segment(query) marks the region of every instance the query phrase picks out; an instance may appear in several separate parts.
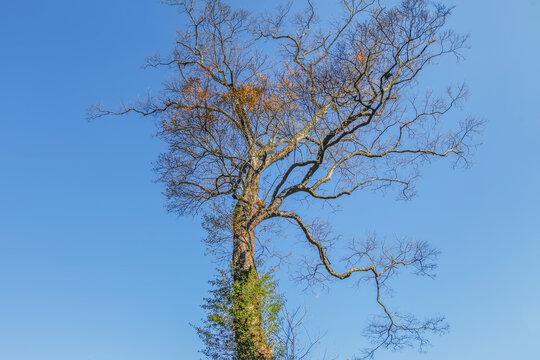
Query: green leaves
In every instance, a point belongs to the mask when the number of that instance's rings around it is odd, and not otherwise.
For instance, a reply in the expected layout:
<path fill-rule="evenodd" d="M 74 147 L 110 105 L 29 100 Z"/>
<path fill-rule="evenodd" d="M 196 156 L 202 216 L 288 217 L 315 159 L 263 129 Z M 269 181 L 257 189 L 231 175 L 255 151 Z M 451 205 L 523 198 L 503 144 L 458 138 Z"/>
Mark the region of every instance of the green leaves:
<path fill-rule="evenodd" d="M 257 340 L 266 342 L 269 347 L 273 349 L 274 358 L 279 358 L 285 346 L 280 343 L 279 336 L 280 325 L 282 320 L 283 298 L 277 291 L 277 283 L 273 280 L 272 273 L 259 275 L 254 268 L 243 282 L 234 282 L 231 271 L 219 270 L 215 279 L 208 282 L 212 285 L 209 297 L 205 298 L 202 308 L 206 310 L 207 315 L 200 327 L 194 326 L 205 347 L 201 351 L 207 358 L 215 360 L 238 360 L 234 332 L 234 324 L 243 323 L 247 335 L 252 336 L 248 325 L 257 326 L 262 325 L 263 334 L 261 334 L 262 339 L 251 339 L 255 349 Z M 260 319 L 260 324 L 253 324 L 253 318 Z"/>

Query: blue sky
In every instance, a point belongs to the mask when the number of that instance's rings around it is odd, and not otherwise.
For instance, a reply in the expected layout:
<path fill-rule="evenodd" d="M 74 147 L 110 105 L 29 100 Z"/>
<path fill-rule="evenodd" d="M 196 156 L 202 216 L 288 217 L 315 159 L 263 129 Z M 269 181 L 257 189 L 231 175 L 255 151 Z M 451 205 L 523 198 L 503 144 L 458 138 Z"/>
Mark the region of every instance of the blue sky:
<path fill-rule="evenodd" d="M 32 1 L 5 1 L 0 4 L 0 195 L 0 358 L 12 360 L 95 360 L 198 359 L 200 344 L 189 323 L 197 323 L 203 314 L 199 308 L 215 266 L 205 255 L 198 218 L 179 218 L 166 213 L 160 185 L 155 183 L 152 163 L 163 149 L 151 120 L 131 116 L 86 122 L 86 108 L 99 100 L 112 105 L 145 94 L 147 89 L 157 89 L 166 72 L 140 69 L 146 57 L 157 52 L 167 53 L 174 41 L 174 31 L 182 21 L 174 11 L 154 0 Z M 419 195 L 410 202 L 395 202 L 392 195 L 357 194 L 345 201 L 337 223 L 347 234 L 365 235 L 369 230 L 427 240 L 442 251 L 436 281 L 406 277 L 395 283 L 396 295 L 390 300 L 403 311 L 444 314 L 452 325 L 449 335 L 433 339 L 433 346 L 425 356 L 412 351 L 379 354 L 378 359 L 496 360 L 540 358 L 540 268 L 537 263 L 540 252 L 540 161 L 538 157 L 540 118 L 538 110 L 540 39 L 540 2 L 535 0 L 495 1 L 457 1 L 450 26 L 471 36 L 466 62 L 445 61 L 430 71 L 427 79 L 438 84 L 466 80 L 472 94 L 464 110 L 488 120 L 471 170 L 453 170 L 441 161 L 426 167 L 418 187 Z M 366 345 L 360 331 L 372 308 L 373 290 L 369 285 L 354 289 L 347 283 L 335 284 L 330 291 L 318 290 L 303 295 L 284 279 L 281 288 L 290 294 L 291 302 L 309 306 L 308 328 L 325 334 L 319 352 L 341 359 L 350 357 Z M 249 2 L 236 0 L 230 3 L 244 5 Z"/>

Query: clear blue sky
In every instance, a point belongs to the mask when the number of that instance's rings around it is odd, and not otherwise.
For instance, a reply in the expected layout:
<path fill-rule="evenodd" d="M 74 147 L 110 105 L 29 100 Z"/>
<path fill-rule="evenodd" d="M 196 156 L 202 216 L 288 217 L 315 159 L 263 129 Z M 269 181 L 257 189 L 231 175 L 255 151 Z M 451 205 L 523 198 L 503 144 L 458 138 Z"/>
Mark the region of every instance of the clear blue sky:
<path fill-rule="evenodd" d="M 32 1 L 2 1 L 0 5 L 0 305 L 0 360 L 149 360 L 198 359 L 200 344 L 188 322 L 197 323 L 202 315 L 199 307 L 215 267 L 204 254 L 198 218 L 178 218 L 165 212 L 159 184 L 153 183 L 152 163 L 164 146 L 154 136 L 152 120 L 133 117 L 102 119 L 89 123 L 85 119 L 86 108 L 99 100 L 112 105 L 144 95 L 147 89 L 158 89 L 165 73 L 140 68 L 146 56 L 170 50 L 180 18 L 169 8 L 154 0 Z M 466 111 L 489 120 L 472 170 L 452 170 L 440 162 L 426 168 L 418 187 L 419 195 L 410 202 L 393 202 L 393 196 L 359 194 L 345 201 L 341 215 L 344 231 L 361 235 L 374 230 L 428 240 L 442 251 L 437 280 L 403 278 L 392 301 L 403 311 L 446 314 L 451 326 L 451 333 L 435 340 L 427 356 L 411 352 L 379 354 L 378 359 L 474 360 L 540 359 L 540 199 L 539 116 L 540 0 L 478 1 L 454 0 L 457 7 L 451 21 L 453 28 L 472 35 L 466 63 L 446 62 L 429 73 L 430 79 L 440 84 L 455 80 L 466 80 L 472 92 Z M 374 294 L 370 286 L 354 288 L 340 283 L 329 292 L 301 295 L 284 280 L 283 287 L 295 302 L 310 306 L 309 328 L 326 333 L 321 349 L 341 360 L 358 353 L 365 343 L 360 334 Z"/>

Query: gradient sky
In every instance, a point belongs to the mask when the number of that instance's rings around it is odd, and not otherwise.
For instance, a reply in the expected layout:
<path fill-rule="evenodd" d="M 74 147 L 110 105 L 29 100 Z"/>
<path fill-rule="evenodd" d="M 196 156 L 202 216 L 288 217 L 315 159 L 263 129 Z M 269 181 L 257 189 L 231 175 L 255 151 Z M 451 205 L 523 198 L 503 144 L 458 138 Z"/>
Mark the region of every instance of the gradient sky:
<path fill-rule="evenodd" d="M 215 267 L 204 253 L 199 219 L 166 214 L 160 185 L 155 183 L 152 163 L 163 149 L 151 120 L 130 116 L 86 122 L 86 107 L 100 101 L 112 105 L 144 95 L 147 89 L 158 89 L 167 72 L 140 69 L 146 57 L 157 52 L 167 53 L 174 41 L 174 30 L 183 21 L 174 11 L 154 0 L 28 1 L 2 1 L 0 5 L 0 290 L 0 360 L 149 360 L 198 359 L 200 344 L 189 323 L 197 323 L 203 314 L 199 307 Z M 386 196 L 359 193 L 343 202 L 343 210 L 336 219 L 345 233 L 362 236 L 371 231 L 426 240 L 442 251 L 436 280 L 405 277 L 395 283 L 396 295 L 390 300 L 402 311 L 445 314 L 452 328 L 448 335 L 435 339 L 426 356 L 411 350 L 399 353 L 381 352 L 377 359 L 474 360 L 540 359 L 540 201 L 539 116 L 540 0 L 489 1 L 456 0 L 450 26 L 471 36 L 466 62 L 445 61 L 430 70 L 426 80 L 439 84 L 465 80 L 472 91 L 464 111 L 488 120 L 471 170 L 451 170 L 445 162 L 435 162 L 424 170 L 417 197 L 408 202 L 395 202 L 392 192 Z M 365 342 L 360 333 L 373 305 L 373 288 L 368 284 L 354 289 L 350 283 L 334 284 L 329 291 L 318 289 L 304 295 L 283 279 L 282 290 L 290 294 L 291 303 L 308 306 L 307 325 L 313 333 L 325 333 L 318 355 L 345 359 L 359 353 Z M 249 1 L 235 0 L 230 3 L 245 6 Z M 259 11 L 267 1 L 250 6 Z"/>

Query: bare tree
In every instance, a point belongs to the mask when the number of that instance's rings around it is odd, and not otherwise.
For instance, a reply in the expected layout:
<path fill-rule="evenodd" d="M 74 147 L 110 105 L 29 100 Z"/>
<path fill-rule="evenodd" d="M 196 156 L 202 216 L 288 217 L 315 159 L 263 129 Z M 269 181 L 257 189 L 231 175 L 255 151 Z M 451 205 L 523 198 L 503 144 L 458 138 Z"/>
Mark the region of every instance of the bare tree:
<path fill-rule="evenodd" d="M 281 354 L 281 359 L 286 360 L 306 360 L 311 358 L 314 348 L 320 344 L 322 336 L 314 336 L 310 335 L 306 328 L 304 323 L 306 314 L 306 309 L 302 310 L 299 306 L 292 311 L 284 309 L 283 313 L 284 313 L 280 328 L 280 343 L 282 347 Z"/>
<path fill-rule="evenodd" d="M 204 212 L 217 228 L 230 230 L 230 236 L 214 236 L 214 244 L 231 243 L 234 285 L 243 288 L 257 282 L 256 254 L 261 245 L 257 236 L 266 224 L 283 220 L 297 227 L 316 255 L 304 280 L 327 278 L 345 279 L 355 275 L 370 279 L 377 285 L 376 298 L 383 316 L 368 327 L 375 346 L 366 353 L 369 358 L 378 347 L 398 349 L 417 341 L 424 346 L 426 331 L 442 332 L 446 329 L 440 318 L 421 321 L 394 313 L 384 304 L 381 296 L 386 280 L 402 268 L 414 268 L 418 274 L 429 275 L 434 266 L 433 259 L 436 253 L 424 243 L 402 242 L 392 246 L 383 246 L 372 239 L 351 245 L 351 254 L 343 263 L 331 262 L 328 228 L 319 221 L 307 221 L 297 200 L 331 201 L 360 190 L 396 186 L 405 199 L 414 194 L 414 184 L 420 165 L 432 158 L 453 157 L 456 162 L 465 161 L 471 146 L 470 139 L 480 125 L 474 118 L 443 122 L 444 116 L 467 96 L 465 86 L 449 88 L 446 96 L 419 95 L 416 81 L 424 68 L 440 56 L 450 54 L 459 58 L 466 39 L 445 28 L 450 8 L 423 0 L 403 0 L 391 6 L 374 0 L 340 0 L 341 13 L 332 21 L 325 23 L 319 21 L 313 1 L 307 0 L 305 10 L 295 14 L 289 4 L 263 16 L 254 16 L 243 10 L 235 10 L 221 1 L 169 0 L 169 4 L 181 10 L 187 20 L 184 28 L 178 32 L 177 45 L 169 58 L 155 57 L 149 60 L 149 66 L 167 66 L 175 71 L 175 77 L 167 83 L 161 96 L 113 111 L 97 106 L 92 114 L 99 116 L 134 112 L 159 117 L 159 135 L 169 146 L 168 151 L 160 156 L 157 169 L 165 186 L 169 209 L 179 214 Z M 249 294 L 236 292 L 233 326 L 237 359 L 273 359 L 273 349 L 266 342 L 260 308 L 260 295 L 256 291 Z"/>

